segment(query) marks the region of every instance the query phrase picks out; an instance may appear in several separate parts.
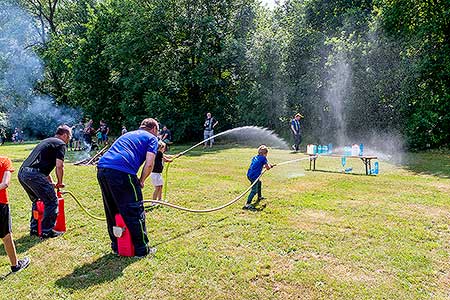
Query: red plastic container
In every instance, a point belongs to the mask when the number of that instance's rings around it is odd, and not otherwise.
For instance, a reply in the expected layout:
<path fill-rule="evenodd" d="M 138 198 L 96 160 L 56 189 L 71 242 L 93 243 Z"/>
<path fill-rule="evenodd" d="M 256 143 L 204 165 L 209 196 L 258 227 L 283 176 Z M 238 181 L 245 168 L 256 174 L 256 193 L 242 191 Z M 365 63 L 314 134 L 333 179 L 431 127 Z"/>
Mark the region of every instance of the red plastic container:
<path fill-rule="evenodd" d="M 58 214 L 57 216 L 55 225 L 53 229 L 60 232 L 65 232 L 66 230 L 65 218 L 64 205 L 64 200 L 61 194 L 58 190 L 57 194 L 58 198 Z M 36 203 L 36 210 L 33 211 L 33 215 L 34 219 L 36 219 L 38 223 L 38 231 L 39 237 L 42 233 L 42 222 L 44 215 L 45 206 L 43 202 L 44 201 L 38 200 Z"/>
<path fill-rule="evenodd" d="M 66 230 L 65 214 L 64 207 L 64 200 L 60 191 L 57 191 L 58 203 L 58 213 L 55 225 L 53 229 L 56 231 L 63 232 L 67 231 Z"/>
<path fill-rule="evenodd" d="M 120 214 L 116 214 L 115 216 L 116 226 L 121 228 L 122 229 L 122 233 L 120 237 L 117 237 L 118 250 L 118 254 L 121 256 L 125 256 L 130 257 L 134 256 L 135 252 L 130 233 L 121 215 Z"/>

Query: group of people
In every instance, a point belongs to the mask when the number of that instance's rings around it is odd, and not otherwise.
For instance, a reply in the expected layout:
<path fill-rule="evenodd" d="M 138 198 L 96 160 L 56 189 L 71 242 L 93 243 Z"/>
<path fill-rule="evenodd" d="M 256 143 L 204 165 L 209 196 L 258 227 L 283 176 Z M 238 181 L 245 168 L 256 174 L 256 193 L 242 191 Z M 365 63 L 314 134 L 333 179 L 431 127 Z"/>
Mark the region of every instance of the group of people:
<path fill-rule="evenodd" d="M 109 136 L 108 136 L 110 129 L 106 122 L 104 120 L 100 120 L 99 125 L 100 126 L 96 129 L 93 124 L 94 124 L 92 118 L 84 124 L 81 121 L 71 127 L 72 133 L 72 137 L 69 143 L 69 150 L 79 151 L 87 149 L 92 149 L 95 140 L 95 145 L 99 147 L 103 147 L 107 144 L 109 140 Z M 96 140 L 92 139 L 95 135 Z"/>
<path fill-rule="evenodd" d="M 112 251 L 118 253 L 117 239 L 114 234 L 115 219 L 116 213 L 121 215 L 130 233 L 136 256 L 141 258 L 157 250 L 150 247 L 146 228 L 142 189 L 145 185 L 146 180 L 149 176 L 155 188 L 153 195 L 153 200 L 162 200 L 163 178 L 162 180 L 163 162 L 171 162 L 174 158 L 165 154 L 166 146 L 165 140 L 171 136 L 166 126 L 160 133 L 158 122 L 152 118 L 145 118 L 138 129 L 121 135 L 101 158 L 98 163 L 97 170 L 97 179 L 101 190 L 108 232 L 110 238 Z M 66 125 L 62 125 L 57 128 L 55 136 L 43 140 L 35 147 L 19 169 L 18 176 L 19 181 L 32 203 L 32 211 L 36 210 L 36 203 L 39 198 L 44 204 L 44 213 L 39 233 L 37 221 L 32 214 L 30 220 L 30 236 L 38 236 L 42 239 L 54 238 L 64 234 L 54 230 L 58 211 L 58 200 L 54 189 L 64 188 L 64 161 L 66 146 L 73 137 L 73 128 Z M 13 240 L 11 227 L 11 218 L 8 203 L 7 189 L 10 184 L 11 174 L 14 170 L 10 159 L 0 155 L 0 237 L 3 241 L 6 252 L 10 260 L 12 272 L 17 272 L 27 267 L 31 263 L 29 258 L 18 259 Z M 269 169 L 273 167 L 267 160 L 268 148 L 262 144 L 258 149 L 258 154 L 252 158 L 247 174 L 247 178 L 253 186 L 243 209 L 257 210 L 252 203 L 254 196 L 258 195 L 258 202 L 263 199 L 262 192 L 262 185 L 259 179 L 263 169 Z M 208 113 L 205 122 L 205 136 L 213 137 L 213 128 L 219 123 Z M 297 123 L 302 116 L 297 114 L 290 124 L 294 135 L 297 149 L 301 139 L 297 137 L 300 133 L 300 127 Z M 50 175 L 55 168 L 56 182 Z M 138 176 L 138 171 L 143 164 L 141 172 Z"/>

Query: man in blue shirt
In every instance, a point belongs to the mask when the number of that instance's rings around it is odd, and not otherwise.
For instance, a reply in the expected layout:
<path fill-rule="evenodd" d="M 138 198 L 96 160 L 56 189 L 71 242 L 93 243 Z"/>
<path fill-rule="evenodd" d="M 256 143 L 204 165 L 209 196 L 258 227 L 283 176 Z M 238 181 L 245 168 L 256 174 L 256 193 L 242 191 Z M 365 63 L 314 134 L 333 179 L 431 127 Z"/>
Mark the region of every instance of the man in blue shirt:
<path fill-rule="evenodd" d="M 147 178 L 151 173 L 158 148 L 158 143 L 157 136 L 159 129 L 157 121 L 151 118 L 148 118 L 143 120 L 138 130 L 129 132 L 119 137 L 99 161 L 97 178 L 101 189 L 107 222 L 107 226 L 113 252 L 118 253 L 117 239 L 113 232 L 113 226 L 115 226 L 115 215 L 120 214 L 129 230 L 135 251 L 135 256 L 141 257 L 145 256 L 153 251 L 148 245 L 148 240 L 145 223 L 145 216 L 143 202 L 142 189 Z M 138 179 L 137 174 L 140 167 L 145 162 L 140 176 Z"/>
<path fill-rule="evenodd" d="M 301 137 L 300 120 L 303 116 L 301 114 L 297 113 L 293 119 L 291 121 L 290 128 L 292 132 L 294 139 L 294 144 L 292 147 L 294 151 L 298 151 L 299 150 L 299 146 L 301 142 L 302 138 Z"/>
<path fill-rule="evenodd" d="M 269 164 L 267 159 L 268 149 L 266 145 L 261 145 L 258 149 L 258 155 L 253 157 L 251 163 L 247 172 L 247 176 L 248 180 L 253 184 L 254 180 L 259 180 L 252 188 L 247 200 L 246 205 L 242 208 L 254 211 L 256 209 L 251 203 L 254 196 L 258 193 L 258 201 L 264 199 L 261 194 L 262 188 L 262 184 L 259 178 L 262 172 L 263 168 L 269 169 L 273 167 L 273 165 Z"/>

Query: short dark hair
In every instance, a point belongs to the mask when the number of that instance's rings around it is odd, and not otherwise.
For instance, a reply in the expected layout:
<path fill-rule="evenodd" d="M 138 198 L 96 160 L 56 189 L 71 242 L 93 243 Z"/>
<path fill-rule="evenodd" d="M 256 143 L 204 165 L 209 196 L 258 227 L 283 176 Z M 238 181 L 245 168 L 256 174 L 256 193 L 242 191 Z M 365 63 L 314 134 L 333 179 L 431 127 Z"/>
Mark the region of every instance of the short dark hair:
<path fill-rule="evenodd" d="M 155 119 L 151 118 L 145 118 L 141 123 L 140 128 L 152 129 L 156 127 L 158 127 L 158 123 Z"/>
<path fill-rule="evenodd" d="M 72 135 L 72 131 L 70 127 L 69 126 L 64 124 L 64 125 L 57 126 L 59 127 L 57 129 L 55 135 L 59 135 L 68 134 L 70 136 Z"/>

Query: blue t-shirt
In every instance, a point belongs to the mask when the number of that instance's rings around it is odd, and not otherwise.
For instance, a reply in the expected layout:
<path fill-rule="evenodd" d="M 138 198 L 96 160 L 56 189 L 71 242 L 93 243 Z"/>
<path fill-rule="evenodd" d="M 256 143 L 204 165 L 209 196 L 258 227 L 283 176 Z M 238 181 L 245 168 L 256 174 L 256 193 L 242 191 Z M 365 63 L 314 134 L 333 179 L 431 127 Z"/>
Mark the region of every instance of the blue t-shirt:
<path fill-rule="evenodd" d="M 98 166 L 100 168 L 108 168 L 118 170 L 130 174 L 136 175 L 140 167 L 145 160 L 147 152 L 150 152 L 156 154 L 158 149 L 158 142 L 156 137 L 150 133 L 144 130 L 135 130 L 127 133 L 118 138 L 107 152 L 102 157 L 99 161 Z"/>
<path fill-rule="evenodd" d="M 253 157 L 247 173 L 247 177 L 252 181 L 258 178 L 260 175 L 264 166 L 264 165 L 268 163 L 266 156 L 260 155 L 256 155 L 258 156 Z"/>
<path fill-rule="evenodd" d="M 295 119 L 292 119 L 291 124 L 295 130 L 296 135 L 297 134 L 300 134 L 300 123 L 297 119 L 293 118 Z"/>

